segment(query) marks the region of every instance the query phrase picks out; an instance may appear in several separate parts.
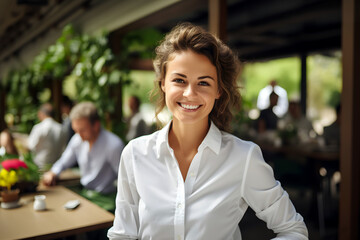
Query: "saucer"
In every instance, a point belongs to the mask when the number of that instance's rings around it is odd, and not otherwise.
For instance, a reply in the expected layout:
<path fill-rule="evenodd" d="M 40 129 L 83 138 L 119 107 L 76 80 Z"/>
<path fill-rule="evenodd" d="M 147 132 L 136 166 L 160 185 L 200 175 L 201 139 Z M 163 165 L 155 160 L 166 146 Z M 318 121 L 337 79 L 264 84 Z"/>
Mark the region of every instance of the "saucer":
<path fill-rule="evenodd" d="M 10 209 L 20 207 L 20 205 L 19 201 L 16 201 L 12 202 L 1 202 L 1 207 L 5 209 Z"/>

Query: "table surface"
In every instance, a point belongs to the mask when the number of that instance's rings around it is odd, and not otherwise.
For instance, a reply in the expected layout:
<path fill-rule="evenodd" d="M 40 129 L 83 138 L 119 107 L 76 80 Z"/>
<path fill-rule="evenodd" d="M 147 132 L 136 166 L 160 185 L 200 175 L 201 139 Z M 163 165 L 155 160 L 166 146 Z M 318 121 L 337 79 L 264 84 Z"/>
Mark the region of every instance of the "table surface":
<path fill-rule="evenodd" d="M 99 229 L 112 227 L 114 215 L 110 213 L 63 186 L 58 186 L 48 187 L 40 186 L 38 192 L 30 194 L 22 195 L 20 201 L 21 206 L 13 209 L 4 209 L 0 208 L 0 231 L 2 240 L 13 239 L 25 239 L 30 238 L 35 239 L 51 239 Z M 46 200 L 47 210 L 43 211 L 35 211 L 33 208 L 34 196 L 41 194 L 46 195 Z M 67 201 L 76 199 L 80 200 L 80 204 L 75 210 L 65 210 L 64 205 Z"/>
<path fill-rule="evenodd" d="M 57 180 L 57 184 L 65 186 L 78 185 L 80 184 L 80 179 L 81 177 L 80 172 L 78 168 L 70 168 L 61 172 Z"/>

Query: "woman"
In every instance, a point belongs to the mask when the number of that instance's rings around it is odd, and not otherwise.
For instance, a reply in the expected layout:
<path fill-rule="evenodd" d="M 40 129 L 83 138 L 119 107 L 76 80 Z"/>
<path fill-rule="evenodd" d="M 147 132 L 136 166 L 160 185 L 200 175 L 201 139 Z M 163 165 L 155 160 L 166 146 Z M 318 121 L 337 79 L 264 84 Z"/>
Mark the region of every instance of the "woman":
<path fill-rule="evenodd" d="M 14 143 L 14 139 L 11 133 L 8 129 L 4 129 L 1 133 L 0 131 L 0 155 L 10 154 L 11 155 L 19 155 L 18 152 L 18 151 Z"/>
<path fill-rule="evenodd" d="M 156 49 L 157 56 L 154 63 L 158 78 L 157 86 L 160 93 L 158 114 L 166 104 L 174 119 L 163 128 L 151 135 L 138 138 L 130 142 L 123 151 L 120 166 L 114 225 L 108 232 L 109 239 L 217 239 L 242 239 L 238 224 L 249 205 L 254 210 L 259 218 L 267 222 L 267 226 L 279 235 L 276 239 L 307 239 L 307 230 L 302 218 L 295 210 L 288 195 L 274 178 L 272 170 L 263 160 L 259 147 L 252 143 L 241 140 L 227 132 L 230 124 L 232 107 L 236 106 L 240 100 L 236 84 L 238 61 L 230 49 L 209 33 L 198 27 L 185 23 L 174 28 Z"/>

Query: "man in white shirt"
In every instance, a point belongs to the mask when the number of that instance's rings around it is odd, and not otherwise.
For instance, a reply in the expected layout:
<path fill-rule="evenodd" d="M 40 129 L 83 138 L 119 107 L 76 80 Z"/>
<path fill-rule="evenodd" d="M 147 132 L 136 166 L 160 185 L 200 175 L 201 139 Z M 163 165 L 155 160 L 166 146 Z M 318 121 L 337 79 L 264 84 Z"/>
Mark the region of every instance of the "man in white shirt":
<path fill-rule="evenodd" d="M 270 95 L 273 91 L 279 96 L 277 104 L 273 109 L 274 113 L 280 118 L 284 116 L 288 109 L 289 104 L 287 96 L 287 91 L 283 88 L 278 85 L 276 81 L 277 80 L 272 80 L 269 85 L 260 90 L 257 101 L 257 106 L 259 110 L 267 109 L 270 105 L 269 97 Z"/>
<path fill-rule="evenodd" d="M 78 104 L 71 110 L 70 115 L 72 126 L 76 134 L 72 137 L 60 159 L 54 164 L 50 171 L 44 174 L 43 180 L 46 185 L 54 185 L 58 175 L 64 170 L 78 164 L 81 175 L 80 181 L 83 188 L 79 190 L 80 194 L 107 210 L 113 211 L 115 207 L 115 195 L 116 190 L 115 181 L 117 177 L 121 153 L 124 147 L 122 140 L 114 134 L 102 128 L 97 110 L 94 104 L 90 102 L 83 102 Z"/>
<path fill-rule="evenodd" d="M 53 114 L 53 106 L 49 103 L 44 103 L 39 109 L 38 114 L 38 118 L 40 121 L 40 123 L 36 124 L 32 129 L 28 139 L 28 148 L 34 152 L 34 162 L 38 165 L 41 170 L 48 170 L 51 166 L 60 156 L 63 151 L 64 147 L 64 136 L 61 124 L 57 122 L 52 118 Z"/>

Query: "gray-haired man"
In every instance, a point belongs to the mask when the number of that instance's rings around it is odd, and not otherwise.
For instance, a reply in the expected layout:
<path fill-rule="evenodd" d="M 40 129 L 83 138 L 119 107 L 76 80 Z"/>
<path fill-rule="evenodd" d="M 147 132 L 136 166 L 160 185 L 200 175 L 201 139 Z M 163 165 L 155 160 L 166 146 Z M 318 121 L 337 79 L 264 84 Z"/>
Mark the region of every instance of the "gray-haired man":
<path fill-rule="evenodd" d="M 81 175 L 80 181 L 83 188 L 80 193 L 85 197 L 107 210 L 111 211 L 115 209 L 114 201 L 116 194 L 116 187 L 114 183 L 117 177 L 121 153 L 125 145 L 120 138 L 114 134 L 102 128 L 97 110 L 94 104 L 90 102 L 82 102 L 73 107 L 70 113 L 70 117 L 73 128 L 76 134 L 71 139 L 61 157 L 53 166 L 50 171 L 44 174 L 43 182 L 47 185 L 51 185 L 55 184 L 56 177 L 64 170 L 73 166 L 77 163 L 79 167 Z"/>

